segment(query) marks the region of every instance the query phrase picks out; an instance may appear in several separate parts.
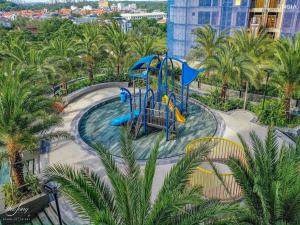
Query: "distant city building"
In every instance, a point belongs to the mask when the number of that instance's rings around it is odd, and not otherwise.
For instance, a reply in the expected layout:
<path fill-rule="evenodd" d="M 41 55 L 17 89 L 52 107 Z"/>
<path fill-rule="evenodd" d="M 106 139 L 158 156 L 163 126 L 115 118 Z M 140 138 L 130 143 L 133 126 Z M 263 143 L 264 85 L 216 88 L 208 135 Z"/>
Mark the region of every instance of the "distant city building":
<path fill-rule="evenodd" d="M 111 10 L 114 11 L 118 11 L 118 8 L 116 4 L 112 4 L 110 7 Z"/>
<path fill-rule="evenodd" d="M 122 17 L 114 17 L 113 19 L 119 23 L 121 27 L 124 32 L 128 32 L 131 28 L 132 30 L 132 26 L 131 22 Z"/>
<path fill-rule="evenodd" d="M 169 0 L 168 3 L 168 48 L 171 55 L 179 57 L 184 57 L 187 55 L 194 44 L 194 40 L 195 36 L 192 34 L 193 30 L 206 24 L 209 24 L 219 32 L 227 30 L 230 35 L 234 30 L 243 28 L 251 30 L 256 33 L 259 28 L 265 28 L 266 30 L 272 37 L 277 38 L 281 36 L 292 36 L 300 30 L 300 0 Z"/>
<path fill-rule="evenodd" d="M 109 8 L 109 5 L 108 0 L 99 0 L 99 8 L 105 8 L 103 9 Z"/>
<path fill-rule="evenodd" d="M 117 9 L 120 11 L 122 11 L 124 9 L 125 5 L 124 3 L 118 3 L 117 5 Z"/>
<path fill-rule="evenodd" d="M 92 6 L 88 5 L 87 6 L 83 6 L 83 8 L 81 9 L 86 10 L 92 10 L 93 9 Z"/>
<path fill-rule="evenodd" d="M 127 13 L 121 14 L 121 17 L 125 18 L 127 20 L 135 20 L 144 18 L 160 20 L 164 18 L 165 16 L 166 18 L 166 14 L 162 12 L 154 12 L 150 13 Z"/>

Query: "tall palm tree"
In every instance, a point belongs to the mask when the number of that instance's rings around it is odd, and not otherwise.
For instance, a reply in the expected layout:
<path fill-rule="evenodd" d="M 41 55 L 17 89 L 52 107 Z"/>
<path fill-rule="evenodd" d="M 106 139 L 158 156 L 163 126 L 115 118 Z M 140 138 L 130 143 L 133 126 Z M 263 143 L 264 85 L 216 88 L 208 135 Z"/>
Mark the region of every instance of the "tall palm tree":
<path fill-rule="evenodd" d="M 251 134 L 251 147 L 241 138 L 243 144 L 245 155 L 245 160 L 230 158 L 228 164 L 236 180 L 241 187 L 244 197 L 245 209 L 240 217 L 240 224 L 266 225 L 285 224 L 300 224 L 300 175 L 299 171 L 300 165 L 300 156 L 299 158 L 300 144 L 295 148 L 283 146 L 279 147 L 274 130 L 270 129 L 264 142 L 253 131 Z"/>
<path fill-rule="evenodd" d="M 137 58 L 140 58 L 145 56 L 150 55 L 157 53 L 157 50 L 155 44 L 155 40 L 153 37 L 145 36 L 140 36 L 142 37 L 137 37 L 133 38 L 132 46 L 132 50 L 134 54 L 135 54 Z"/>
<path fill-rule="evenodd" d="M 24 65 L 28 64 L 28 53 L 31 49 L 32 48 L 31 44 L 30 44 L 19 35 L 18 36 L 8 35 L 4 40 L 0 42 L 0 55 L 4 61 L 17 64 L 24 64 Z"/>
<path fill-rule="evenodd" d="M 81 68 L 82 63 L 79 57 L 79 52 L 76 51 L 75 45 L 76 45 L 74 40 L 72 38 L 71 40 L 66 38 L 62 36 L 58 36 L 58 37 L 54 39 L 49 42 L 49 46 L 47 46 L 45 50 L 48 51 L 49 55 L 48 60 L 47 58 L 48 63 L 52 63 L 55 68 L 56 72 L 57 78 L 60 82 L 65 94 L 69 93 L 68 92 L 67 81 L 74 77 L 75 72 L 78 72 Z"/>
<path fill-rule="evenodd" d="M 134 148 L 131 140 L 123 129 L 121 137 L 121 147 L 124 164 L 123 168 L 119 168 L 113 158 L 104 147 L 100 146 L 95 148 L 102 161 L 111 185 L 110 186 L 100 177 L 95 172 L 89 171 L 85 168 L 76 170 L 69 166 L 60 164 L 51 166 L 46 169 L 45 173 L 47 177 L 59 183 L 61 192 L 69 199 L 72 205 L 81 217 L 89 219 L 92 224 L 122 225 L 144 225 L 155 224 L 160 225 L 183 224 L 211 224 L 222 221 L 225 225 L 227 220 L 231 219 L 233 210 L 235 206 L 228 204 L 223 204 L 217 201 L 204 199 L 201 194 L 201 188 L 197 187 L 192 188 L 188 186 L 189 178 L 193 171 L 202 160 L 208 152 L 209 148 L 207 146 L 203 146 L 193 153 L 182 158 L 171 170 L 165 179 L 163 185 L 154 202 L 151 204 L 151 197 L 159 145 L 159 141 L 157 141 L 144 168 L 143 173 L 135 158 Z"/>
<path fill-rule="evenodd" d="M 5 146 L 6 151 L 5 154 L 1 154 L 1 160 L 8 158 L 11 167 L 12 177 L 15 184 L 20 187 L 24 185 L 22 153 L 24 151 L 30 151 L 37 150 L 41 139 L 54 137 L 65 136 L 65 132 L 56 133 L 46 132 L 51 126 L 56 125 L 61 121 L 52 107 L 53 100 L 45 94 L 44 86 L 33 80 L 31 75 L 25 70 L 19 67 L 11 66 L 5 71 L 0 71 L 0 143 Z M 31 85 L 34 81 L 35 85 Z"/>
<path fill-rule="evenodd" d="M 130 51 L 129 37 L 127 33 L 123 31 L 121 26 L 116 22 L 112 22 L 112 23 L 104 25 L 102 29 L 102 35 L 105 47 L 106 47 L 107 53 L 109 55 L 109 59 L 113 68 L 116 68 L 116 74 L 119 79 L 121 72 L 122 71 L 127 70 L 127 68 L 122 68 L 126 63 L 127 58 L 128 60 L 128 55 Z"/>
<path fill-rule="evenodd" d="M 78 46 L 77 46 L 79 51 L 86 66 L 88 75 L 90 81 L 93 81 L 94 77 L 94 69 L 97 58 L 98 60 L 103 53 L 104 55 L 104 52 L 102 48 L 103 46 L 101 42 L 100 33 L 100 31 L 98 25 L 94 24 L 87 23 L 82 26 L 80 31 L 78 35 L 79 35 L 79 39 L 77 42 Z"/>
<path fill-rule="evenodd" d="M 255 73 L 241 74 L 241 83 L 244 82 L 246 83 L 246 86 L 244 98 L 244 109 L 246 109 L 249 85 L 256 85 L 257 81 L 259 81 L 261 77 L 264 73 L 260 73 L 259 71 L 264 69 L 268 64 L 269 58 L 272 53 L 272 41 L 266 32 L 261 32 L 257 34 L 248 31 L 244 30 L 239 30 L 235 31 L 233 36 L 230 40 L 238 47 L 239 54 L 248 54 L 252 58 L 253 62 L 252 66 L 256 69 Z"/>
<path fill-rule="evenodd" d="M 300 33 L 294 39 L 290 38 L 285 38 L 278 40 L 275 55 L 275 59 L 273 68 L 274 72 L 274 77 L 273 82 L 278 83 L 283 90 L 285 98 L 285 110 L 288 117 L 290 113 L 290 108 L 291 100 L 292 96 L 297 88 L 299 88 L 300 82 Z"/>
<path fill-rule="evenodd" d="M 243 77 L 250 77 L 254 73 L 253 62 L 249 56 L 245 54 L 240 54 L 235 46 L 229 42 L 222 45 L 216 53 L 216 54 L 207 58 L 204 62 L 204 66 L 207 70 L 212 72 L 221 78 L 222 82 L 221 89 L 221 102 L 225 102 L 226 95 L 228 86 L 230 82 L 234 83 L 239 81 Z"/>
<path fill-rule="evenodd" d="M 210 25 L 206 25 L 196 29 L 193 33 L 196 36 L 195 41 L 196 44 L 192 49 L 188 58 L 190 58 L 197 61 L 199 60 L 203 61 L 207 58 L 213 56 L 218 49 L 224 43 L 226 39 L 224 33 L 217 34 L 216 30 L 212 27 Z M 200 88 L 201 77 L 199 75 L 198 82 L 198 88 Z M 209 72 L 206 72 L 206 76 L 209 76 Z"/>

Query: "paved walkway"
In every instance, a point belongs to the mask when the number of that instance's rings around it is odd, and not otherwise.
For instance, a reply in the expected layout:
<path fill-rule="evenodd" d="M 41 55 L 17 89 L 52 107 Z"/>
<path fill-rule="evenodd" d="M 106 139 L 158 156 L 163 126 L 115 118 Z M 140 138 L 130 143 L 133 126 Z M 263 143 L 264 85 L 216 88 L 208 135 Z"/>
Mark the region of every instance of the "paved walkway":
<path fill-rule="evenodd" d="M 105 179 L 105 173 L 100 160 L 96 155 L 91 152 L 84 150 L 80 145 L 76 143 L 76 140 L 68 140 L 66 141 L 59 141 L 53 144 L 50 154 L 42 156 L 42 160 L 41 164 L 43 165 L 42 169 L 44 169 L 46 165 L 58 163 L 69 164 L 77 167 L 86 166 L 95 171 Z M 119 88 L 106 88 L 83 96 L 67 106 L 62 116 L 63 118 L 63 123 L 58 129 L 70 132 L 74 129 L 72 123 L 75 117 L 83 110 L 93 105 L 100 100 L 119 94 Z M 238 133 L 248 141 L 249 139 L 249 133 L 251 130 L 255 130 L 261 138 L 265 137 L 267 130 L 266 128 L 250 122 L 251 118 L 248 114 L 238 112 L 240 113 L 229 115 L 224 113 L 218 112 L 225 122 L 226 126 L 224 137 L 228 138 L 235 141 L 239 141 L 237 134 Z M 162 184 L 164 178 L 172 166 L 174 164 L 169 164 L 165 165 L 157 165 L 153 188 L 153 196 L 156 196 Z M 78 223 L 78 221 L 74 216 L 74 222 Z M 69 216 L 72 214 L 68 211 Z"/>

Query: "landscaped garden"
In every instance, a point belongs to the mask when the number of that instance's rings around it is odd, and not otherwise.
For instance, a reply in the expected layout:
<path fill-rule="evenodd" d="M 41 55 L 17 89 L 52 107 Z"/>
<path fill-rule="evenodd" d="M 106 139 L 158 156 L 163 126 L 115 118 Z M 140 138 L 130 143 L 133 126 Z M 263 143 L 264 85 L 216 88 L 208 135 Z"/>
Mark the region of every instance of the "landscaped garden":
<path fill-rule="evenodd" d="M 300 82 L 299 69 L 300 35 L 292 39 L 286 38 L 282 38 L 275 41 L 262 31 L 258 36 L 242 30 L 234 31 L 232 36 L 228 37 L 223 34 L 218 35 L 209 25 L 198 29 L 194 33 L 196 36 L 196 43 L 188 58 L 191 60 L 200 60 L 202 66 L 208 69 L 204 77 L 199 75 L 198 84 L 199 89 L 202 83 L 214 86 L 214 89 L 210 91 L 209 95 L 204 97 L 193 94 L 195 97 L 201 100 L 210 107 L 223 111 L 229 111 L 235 109 L 245 109 L 253 111 L 257 116 L 262 124 L 278 126 L 284 127 L 285 126 L 295 127 L 300 125 L 299 116 Z M 231 98 L 228 92 L 233 90 L 239 93 Z M 257 98 L 254 102 L 249 102 L 249 94 Z"/>
<path fill-rule="evenodd" d="M 300 203 L 299 142 L 287 147 L 280 142 L 273 127 L 296 127 L 300 125 L 299 107 L 300 67 L 300 35 L 293 39 L 285 38 L 276 41 L 272 40 L 263 32 L 256 36 L 244 31 L 236 31 L 230 38 L 222 34 L 217 35 L 209 25 L 195 30 L 196 44 L 188 59 L 194 63 L 199 62 L 197 68 L 192 68 L 183 60 L 178 60 L 182 67 L 173 68 L 169 60 L 176 60 L 166 55 L 163 44 L 165 28 L 152 24 L 151 28 L 136 24 L 131 32 L 125 33 L 117 22 L 75 25 L 66 20 L 52 19 L 39 22 L 17 20 L 12 30 L 0 30 L 0 175 L 3 182 L 4 204 L 7 209 L 43 192 L 45 182 L 51 181 L 59 186 L 59 191 L 80 217 L 93 224 L 149 225 L 154 224 L 254 224 L 265 225 L 300 224 Z M 26 155 L 38 155 L 44 151 L 46 145 L 54 141 L 83 139 L 91 149 L 93 157 L 100 158 L 105 177 L 90 169 L 91 165 L 85 164 L 80 168 L 62 164 L 52 164 L 39 174 L 34 174 Z M 116 100 L 116 92 L 104 101 L 91 103 L 78 120 L 75 134 L 57 128 L 64 125 L 65 97 L 94 85 L 124 81 L 129 83 L 129 87 L 121 89 L 120 102 Z M 211 138 L 218 132 L 222 134 L 220 120 L 213 109 L 226 112 L 238 109 L 250 110 L 256 114 L 261 124 L 272 126 L 267 133 L 265 139 L 252 132 L 248 141 L 240 138 L 241 145 L 225 138 Z M 177 156 L 166 176 L 160 179 L 162 187 L 153 195 L 157 166 L 159 159 L 168 159 Z M 198 73 L 199 88 L 188 89 Z M 217 144 L 223 142 L 222 155 L 214 154 Z M 201 85 L 212 85 L 212 91 L 201 92 Z M 37 32 L 32 33 L 28 27 L 37 27 Z M 207 180 L 214 175 L 213 186 Z M 235 96 L 228 94 L 235 91 L 241 95 Z M 222 197 L 213 194 L 222 190 Z M 165 131 L 165 137 L 156 131 Z M 113 119 L 127 119 L 122 122 Z M 252 99 L 255 94 L 261 96 Z M 182 89 L 175 93 L 175 88 Z"/>

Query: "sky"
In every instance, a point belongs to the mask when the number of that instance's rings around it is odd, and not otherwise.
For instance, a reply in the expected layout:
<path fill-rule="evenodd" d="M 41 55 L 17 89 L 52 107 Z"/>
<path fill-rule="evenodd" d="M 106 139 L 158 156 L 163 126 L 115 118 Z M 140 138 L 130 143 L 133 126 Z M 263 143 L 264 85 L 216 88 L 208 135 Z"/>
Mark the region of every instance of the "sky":
<path fill-rule="evenodd" d="M 148 2 L 155 1 L 168 1 L 166 0 L 109 0 L 109 2 L 120 1 L 150 1 Z M 50 0 L 22 0 L 26 3 L 30 3 L 43 2 L 47 2 Z M 91 1 L 99 1 L 97 0 L 88 0 Z"/>

